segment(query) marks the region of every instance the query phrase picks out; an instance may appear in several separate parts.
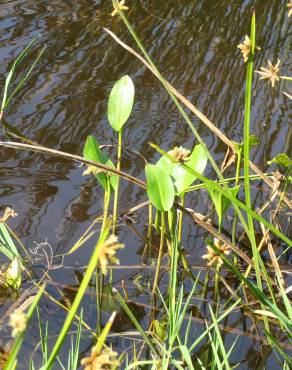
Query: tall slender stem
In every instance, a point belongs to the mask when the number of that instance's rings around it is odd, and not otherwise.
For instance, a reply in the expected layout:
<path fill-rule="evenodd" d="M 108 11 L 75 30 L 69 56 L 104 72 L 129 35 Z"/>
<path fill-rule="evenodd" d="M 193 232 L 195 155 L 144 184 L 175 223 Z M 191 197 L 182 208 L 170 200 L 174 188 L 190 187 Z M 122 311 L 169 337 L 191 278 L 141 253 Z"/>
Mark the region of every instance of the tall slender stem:
<path fill-rule="evenodd" d="M 250 179 L 249 178 L 249 153 L 250 147 L 249 142 L 250 132 L 251 110 L 252 88 L 253 65 L 255 45 L 255 14 L 254 12 L 252 17 L 251 34 L 251 51 L 247 67 L 246 85 L 245 94 L 245 103 L 244 126 L 244 143 L 243 147 L 244 167 L 244 183 L 246 206 L 251 209 Z M 262 284 L 259 265 L 259 253 L 257 249 L 252 215 L 247 214 L 248 221 L 249 237 L 251 243 L 254 261 L 256 277 L 258 286 L 262 291 Z"/>
<path fill-rule="evenodd" d="M 239 184 L 240 172 L 241 163 L 242 149 L 241 147 L 238 151 L 237 156 L 237 162 L 236 173 L 235 182 L 235 186 L 238 186 Z M 237 223 L 238 217 L 237 219 L 237 215 L 235 212 L 232 225 L 232 243 L 235 244 L 236 244 L 236 233 Z M 235 255 L 234 260 L 234 264 L 237 264 L 237 258 Z"/>
<path fill-rule="evenodd" d="M 120 180 L 118 176 L 114 199 L 113 219 L 113 233 L 115 233 L 115 231 L 117 220 L 118 205 L 119 185 Z M 117 166 L 117 170 L 120 171 L 121 166 L 122 146 L 122 131 L 121 129 L 118 133 L 118 147 Z"/>
<path fill-rule="evenodd" d="M 165 234 L 165 213 L 163 212 L 161 212 L 161 227 L 160 242 L 159 253 L 157 262 L 157 266 L 155 276 L 153 288 L 153 292 L 155 293 L 157 289 L 159 274 L 161 265 L 163 250 Z"/>
<path fill-rule="evenodd" d="M 183 212 L 179 211 L 179 215 L 178 230 L 178 242 L 181 243 L 182 237 L 183 218 Z M 185 194 L 183 193 L 180 198 L 180 203 L 183 208 L 184 206 Z"/>
<path fill-rule="evenodd" d="M 104 229 L 106 222 L 107 222 L 108 214 L 109 207 L 111 194 L 111 187 L 109 179 L 107 181 L 107 190 L 105 190 L 104 195 L 104 201 L 103 218 L 101 232 L 102 233 Z"/>

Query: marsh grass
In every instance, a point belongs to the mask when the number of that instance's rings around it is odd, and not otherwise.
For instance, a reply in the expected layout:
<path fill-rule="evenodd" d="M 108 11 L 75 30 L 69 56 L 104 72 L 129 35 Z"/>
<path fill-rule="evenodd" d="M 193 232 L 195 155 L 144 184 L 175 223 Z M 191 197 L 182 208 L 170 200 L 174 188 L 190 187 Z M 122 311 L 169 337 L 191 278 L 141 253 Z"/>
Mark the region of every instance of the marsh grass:
<path fill-rule="evenodd" d="M 226 323 L 239 310 L 252 319 L 255 332 L 262 334 L 261 341 L 275 351 L 281 368 L 287 369 L 291 366 L 292 310 L 288 287 L 273 248 L 271 236 L 285 244 L 284 253 L 288 252 L 292 244 L 288 236 L 279 230 L 273 219 L 268 220 L 262 216 L 263 211 L 272 204 L 269 200 L 258 212 L 253 209 L 251 199 L 251 181 L 264 181 L 271 187 L 272 199 L 278 198 L 277 212 L 282 202 L 291 207 L 286 190 L 288 170 L 284 176 L 286 185 L 281 188 L 281 182 L 273 187 L 274 174 L 261 172 L 250 160 L 251 133 L 252 85 L 255 43 L 256 19 L 253 13 L 251 24 L 251 51 L 248 58 L 245 92 L 245 110 L 243 128 L 243 143 L 239 144 L 233 142 L 222 133 L 200 112 L 168 83 L 158 70 L 123 11 L 125 3 L 114 0 L 115 14 L 120 17 L 142 53 L 143 57 L 125 44 L 110 31 L 106 30 L 118 43 L 129 51 L 149 68 L 162 84 L 188 126 L 198 144 L 193 150 L 179 152 L 175 157 L 173 148 L 162 149 L 154 143 L 150 143 L 151 148 L 162 156 L 156 164 L 147 163 L 145 167 L 145 182 L 122 171 L 122 130 L 131 113 L 134 100 L 134 84 L 128 75 L 124 76 L 114 85 L 109 100 L 108 116 L 110 125 L 117 133 L 118 143 L 116 165 L 100 147 L 97 139 L 90 134 L 84 146 L 83 157 L 33 144 L 4 141 L 0 142 L 1 146 L 65 158 L 88 166 L 87 175 L 96 177 L 104 193 L 103 211 L 100 230 L 97 229 L 99 217 L 94 220 L 92 224 L 69 250 L 70 256 L 85 246 L 86 242 L 95 238 L 95 246 L 73 301 L 68 307 L 57 302 L 42 283 L 34 279 L 24 261 L 23 266 L 33 284 L 39 291 L 29 306 L 27 314 L 27 328 L 40 299 L 49 299 L 66 313 L 65 321 L 54 343 L 50 340 L 49 331 L 51 323 L 44 323 L 37 309 L 42 357 L 42 370 L 47 370 L 57 367 L 76 370 L 80 365 L 80 348 L 84 331 L 91 335 L 94 345 L 87 357 L 83 354 L 81 363 L 88 369 L 99 363 L 107 368 L 144 369 L 231 369 L 239 365 L 231 361 L 232 354 L 237 350 L 239 334 L 231 345 L 227 345 L 225 333 Z M 132 309 L 125 287 L 120 291 L 115 288 L 110 277 L 108 296 L 124 311 L 134 326 L 140 341 L 133 339 L 131 349 L 119 356 L 109 347 L 116 311 L 102 329 L 100 314 L 106 277 L 117 262 L 117 249 L 122 247 L 113 234 L 119 225 L 118 202 L 120 177 L 141 188 L 148 197 L 148 201 L 134 206 L 124 217 L 131 215 L 139 210 L 148 212 L 149 223 L 146 236 L 136 233 L 151 251 L 154 247 L 154 234 L 159 240 L 158 255 L 152 281 L 146 292 L 151 301 L 148 326 L 139 321 Z M 203 228 L 207 236 L 208 252 L 208 266 L 201 267 L 202 272 L 195 275 L 183 250 L 183 223 L 186 218 Z M 227 166 L 235 165 L 234 177 L 229 178 L 222 176 L 227 162 L 221 165 L 217 163 L 185 111 L 184 106 L 199 117 L 230 149 L 232 160 Z M 10 94 L 9 89 L 14 72 L 37 39 L 34 39 L 18 57 L 9 73 L 5 84 L 0 119 L 11 100 L 28 78 L 43 52 L 43 47 L 25 77 Z M 213 220 L 189 208 L 185 200 L 185 194 L 191 195 L 198 190 L 208 192 L 217 215 Z M 8 228 L 4 223 L 0 223 L 0 250 L 11 262 L 15 256 L 22 258 Z M 95 287 L 97 318 L 96 328 L 92 329 L 83 319 L 85 315 L 84 298 L 91 285 Z M 16 369 L 18 353 L 25 337 L 25 330 L 16 337 L 4 369 Z M 192 313 L 195 298 L 208 300 L 207 291 L 210 285 L 214 292 L 214 301 L 207 302 L 205 316 L 200 319 Z M 67 363 L 58 358 L 61 347 L 68 336 L 73 323 L 78 323 L 75 338 L 71 343 Z M 231 232 L 223 229 L 223 220 L 231 208 L 235 215 Z M 203 174 L 208 160 L 217 175 L 215 179 L 208 178 Z M 182 272 L 191 279 L 191 288 L 187 289 L 180 279 Z M 228 271 L 237 282 L 236 287 L 230 285 L 222 271 Z M 162 272 L 167 274 L 167 288 L 163 291 L 160 286 Z M 229 292 L 230 296 L 223 299 L 220 294 L 220 285 Z M 271 261 L 263 257 L 262 250 L 266 244 Z M 247 250 L 242 247 L 243 234 L 248 235 Z M 244 197 L 241 201 L 237 195 L 242 184 L 244 188 Z M 260 242 L 256 236 L 256 228 L 259 224 L 262 232 Z M 50 269 L 42 277 L 50 282 Z M 35 369 L 32 355 L 28 369 Z M 129 230 L 136 230 L 128 218 Z M 115 193 L 112 205 L 111 192 Z M 240 170 L 243 161 L 243 176 Z M 113 207 L 113 221 L 110 215 Z M 253 297 L 253 305 L 248 301 Z M 245 335 L 255 335 L 252 331 Z"/>

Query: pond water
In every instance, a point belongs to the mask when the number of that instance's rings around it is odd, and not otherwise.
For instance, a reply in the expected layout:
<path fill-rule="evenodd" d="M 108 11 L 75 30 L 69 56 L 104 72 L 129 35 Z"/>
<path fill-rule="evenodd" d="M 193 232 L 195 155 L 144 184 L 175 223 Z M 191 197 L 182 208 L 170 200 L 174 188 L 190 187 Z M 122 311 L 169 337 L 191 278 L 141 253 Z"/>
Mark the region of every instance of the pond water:
<path fill-rule="evenodd" d="M 45 43 L 47 48 L 28 81 L 14 99 L 3 120 L 31 140 L 48 147 L 80 155 L 88 133 L 94 133 L 101 144 L 116 144 L 116 136 L 109 126 L 106 115 L 108 96 L 115 81 L 124 74 L 129 74 L 135 83 L 136 95 L 133 113 L 125 128 L 122 170 L 144 180 L 144 160 L 135 153 L 140 152 L 147 161 L 154 163 L 159 156 L 147 143 L 153 142 L 167 150 L 179 144 L 191 148 L 196 141 L 161 84 L 144 66 L 106 34 L 102 27 L 109 28 L 128 44 L 135 48 L 134 43 L 121 20 L 110 16 L 112 9 L 111 1 L 96 1 L 90 0 L 68 1 L 2 0 L 0 6 L 0 86 L 3 86 L 8 69 L 21 50 L 37 35 L 42 34 L 38 44 L 19 69 L 15 85 Z M 253 5 L 257 15 L 257 44 L 262 48 L 256 58 L 256 69 L 270 61 L 274 64 L 280 58 L 282 74 L 291 75 L 291 23 L 287 17 L 286 0 L 219 0 L 180 1 L 141 0 L 127 2 L 131 9 L 127 14 L 142 41 L 166 79 L 191 101 L 221 130 L 235 141 L 243 141 L 244 82 L 246 70 L 237 46 L 249 31 Z M 63 259 L 59 255 L 67 252 L 97 216 L 101 214 L 103 194 L 101 188 L 93 178 L 81 176 L 85 169 L 70 161 L 34 153 L 1 148 L 0 189 L 0 207 L 12 206 L 19 216 L 8 223 L 22 241 L 34 260 L 33 270 L 40 278 L 45 262 L 42 248 L 54 255 L 48 292 L 60 302 L 72 301 L 94 245 L 94 240 L 90 241 L 77 252 Z M 253 86 L 253 107 L 251 132 L 259 137 L 259 145 L 251 153 L 252 159 L 264 171 L 268 170 L 267 161 L 282 151 L 291 155 L 291 102 L 282 92 L 292 94 L 291 85 L 281 81 L 274 90 L 256 76 Z M 143 257 L 144 242 L 125 225 L 119 229 L 119 238 L 126 248 L 118 253 L 121 265 L 113 271 L 114 286 L 118 288 L 124 285 L 132 302 L 132 308 L 139 320 L 147 326 L 149 309 L 148 283 L 153 277 L 152 259 L 147 255 Z M 279 368 L 275 355 L 255 337 L 245 335 L 252 323 L 251 319 L 238 313 L 226 325 L 240 330 L 237 349 L 230 358 L 231 363 L 241 362 L 240 369 Z M 205 267 L 201 256 L 205 253 L 204 239 L 207 233 L 186 221 L 184 225 L 184 246 L 195 275 Z M 49 320 L 50 339 L 53 344 L 65 316 L 63 311 L 48 299 L 42 301 L 40 312 L 43 321 Z M 147 199 L 144 191 L 122 180 L 119 207 L 120 213 Z M 221 163 L 227 148 L 192 114 L 191 119 L 217 160 Z M 135 329 L 121 310 L 114 325 L 111 340 L 113 347 L 121 351 L 130 345 L 128 337 L 114 334 Z M 26 338 L 19 369 L 27 369 L 30 354 L 39 341 L 37 321 L 33 321 Z M 207 193 L 200 191 L 187 198 L 188 205 L 205 214 L 211 214 L 211 207 Z M 84 302 L 84 320 L 94 329 L 97 319 L 93 285 Z M 261 181 L 253 185 L 253 202 L 255 207 L 266 200 L 269 192 Z M 110 313 L 117 307 L 104 288 L 101 322 L 105 323 Z M 141 234 L 146 235 L 147 214 L 142 210 L 137 213 L 134 226 Z M 194 300 L 193 305 L 198 318 L 203 319 L 206 305 Z M 92 338 L 85 333 L 80 349 L 85 353 L 92 345 Z M 225 336 L 226 343 L 232 343 L 237 336 L 237 331 Z M 41 356 L 37 349 L 34 356 L 36 368 L 40 364 Z M 66 358 L 69 340 L 61 351 L 61 358 Z M 1 316 L 12 302 L 5 302 L 0 309 Z M 205 174 L 209 177 L 215 175 L 209 167 Z M 161 290 L 167 282 L 166 276 L 161 281 Z M 197 322 L 198 332 L 204 327 Z M 32 253 L 38 245 L 37 255 Z M 23 288 L 31 286 L 28 281 Z"/>

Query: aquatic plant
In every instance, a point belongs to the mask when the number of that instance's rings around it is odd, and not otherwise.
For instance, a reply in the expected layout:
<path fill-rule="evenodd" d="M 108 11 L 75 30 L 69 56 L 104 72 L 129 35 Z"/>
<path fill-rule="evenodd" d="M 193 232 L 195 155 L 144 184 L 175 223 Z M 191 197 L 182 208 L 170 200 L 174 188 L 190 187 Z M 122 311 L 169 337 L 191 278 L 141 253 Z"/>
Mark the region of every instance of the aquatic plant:
<path fill-rule="evenodd" d="M 271 189 L 271 198 L 278 200 L 276 212 L 283 203 L 291 209 L 291 205 L 286 193 L 286 185 L 290 178 L 291 161 L 288 156 L 278 155 L 272 162 L 284 167 L 286 172 L 280 176 L 273 173 L 264 174 L 250 161 L 250 148 L 259 141 L 251 132 L 252 90 L 253 75 L 256 71 L 275 88 L 278 81 L 291 78 L 279 75 L 279 63 L 274 66 L 269 61 L 269 70 L 254 71 L 256 40 L 256 18 L 253 12 L 250 35 L 239 45 L 247 69 L 246 73 L 243 142 L 235 143 L 218 130 L 204 115 L 166 81 L 147 52 L 124 13 L 128 8 L 124 1 L 113 0 L 114 9 L 111 16 L 120 16 L 144 57 L 125 44 L 109 30 L 106 31 L 121 45 L 143 62 L 162 84 L 194 136 L 193 148 L 185 149 L 183 143 L 177 143 L 176 147 L 163 149 L 154 143 L 150 143 L 151 149 L 161 155 L 155 163 L 145 163 L 145 182 L 122 171 L 123 129 L 132 112 L 135 92 L 134 83 L 127 74 L 115 83 L 109 96 L 107 115 L 110 126 L 117 134 L 117 161 L 116 166 L 94 135 L 89 135 L 84 144 L 83 157 L 36 145 L 11 142 L 0 142 L 2 146 L 56 156 L 80 163 L 88 167 L 82 174 L 96 178 L 98 190 L 103 196 L 103 215 L 95 219 L 80 238 L 69 250 L 70 256 L 95 237 L 94 248 L 72 302 L 60 304 L 34 276 L 29 276 L 37 293 L 27 304 L 28 311 L 17 309 L 10 316 L 12 335 L 15 339 L 12 349 L 6 362 L 5 369 L 16 369 L 18 353 L 33 314 L 41 297 L 48 299 L 66 312 L 66 318 L 51 349 L 49 345 L 48 324 L 44 327 L 38 310 L 41 347 L 43 357 L 42 370 L 48 370 L 61 363 L 62 368 L 66 368 L 57 357 L 74 322 L 78 324 L 74 344 L 72 342 L 66 367 L 75 370 L 78 366 L 82 330 L 86 330 L 94 340 L 88 353 L 83 353 L 79 363 L 86 369 L 115 368 L 135 369 L 145 367 L 154 369 L 185 368 L 230 369 L 238 365 L 230 362 L 230 357 L 237 347 L 238 336 L 232 345 L 226 343 L 224 333 L 226 320 L 240 309 L 264 335 L 265 344 L 276 352 L 282 367 L 287 369 L 292 363 L 291 357 L 286 347 L 290 346 L 292 335 L 292 311 L 288 288 L 273 247 L 273 238 L 282 243 L 288 252 L 292 244 L 291 240 L 276 224 L 273 217 L 268 220 L 264 212 L 270 205 L 271 199 L 258 210 L 254 210 L 251 193 L 251 181 L 265 181 Z M 118 257 L 119 249 L 129 247 L 119 242 L 115 233 L 118 223 L 119 178 L 130 182 L 144 192 L 146 201 L 121 215 L 131 230 L 135 230 L 131 215 L 149 204 L 149 221 L 147 236 L 136 233 L 150 250 L 159 250 L 155 260 L 155 272 L 147 290 L 151 311 L 148 322 L 139 322 L 128 298 L 124 286 L 118 289 L 113 286 L 111 277 L 113 265 L 119 262 Z M 195 276 L 183 248 L 183 222 L 187 218 L 205 230 L 207 253 L 201 256 L 206 262 L 204 281 L 200 280 L 202 273 Z M 8 218 L 8 211 L 0 220 L 0 250 L 11 262 L 2 277 L 9 286 L 19 291 L 21 282 L 20 267 L 28 271 L 5 223 Z M 121 307 L 135 328 L 141 342 L 141 350 L 136 351 L 138 341 L 134 338 L 132 350 L 119 356 L 115 349 L 108 345 L 117 307 Z M 201 119 L 228 147 L 223 163 L 217 163 L 189 116 L 184 110 L 184 106 Z M 200 189 L 208 193 L 216 216 L 203 215 L 195 208 L 190 208 L 185 199 L 186 195 L 192 195 Z M 92 329 L 83 319 L 83 300 L 90 287 L 95 289 L 97 316 L 96 328 Z M 206 317 L 196 317 L 194 300 L 208 301 L 207 291 L 210 286 L 213 293 L 215 305 L 207 304 Z M 100 317 L 105 278 L 109 276 L 106 304 L 113 312 L 102 329 Z M 30 48 L 26 48 L 10 72 L 5 84 L 1 115 L 12 98 L 7 98 L 9 85 L 15 69 Z M 224 217 L 233 211 L 232 230 L 224 230 Z M 180 279 L 180 271 L 189 278 L 192 288 L 188 289 Z M 167 285 L 166 292 L 162 292 L 160 283 L 162 274 L 166 275 Z M 222 273 L 223 269 L 229 273 L 236 282 L 233 286 Z M 234 177 L 224 177 L 224 170 L 234 168 Z M 160 239 L 158 249 L 153 241 L 152 232 Z M 193 335 L 198 320 L 204 328 Z M 228 295 L 221 297 L 220 284 L 226 288 Z M 214 175 L 205 174 L 208 165 L 212 168 Z M 50 277 L 50 271 L 46 271 L 43 277 Z M 110 199 L 113 191 L 114 195 L 113 206 Z M 33 357 L 29 369 L 34 369 Z M 265 246 L 270 262 L 263 251 Z M 153 208 L 155 212 L 155 222 L 152 217 Z M 101 220 L 101 229 L 96 228 Z M 257 175 L 251 175 L 251 170 L 255 171 Z M 214 283 L 210 278 L 211 273 L 214 277 Z"/>

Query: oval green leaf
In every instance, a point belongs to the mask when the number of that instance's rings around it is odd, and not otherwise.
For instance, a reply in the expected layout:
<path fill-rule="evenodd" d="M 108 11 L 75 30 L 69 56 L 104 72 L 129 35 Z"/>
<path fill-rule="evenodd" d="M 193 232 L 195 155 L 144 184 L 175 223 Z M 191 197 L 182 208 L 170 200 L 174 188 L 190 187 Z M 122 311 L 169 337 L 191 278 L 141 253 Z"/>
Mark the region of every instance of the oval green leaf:
<path fill-rule="evenodd" d="M 108 119 L 112 127 L 115 131 L 120 132 L 120 131 L 128 119 L 131 113 L 134 101 L 134 97 L 135 93 L 134 85 L 131 78 L 127 75 L 125 75 L 115 83 L 110 95 L 108 105 Z"/>
<path fill-rule="evenodd" d="M 174 201 L 174 187 L 171 178 L 165 170 L 156 165 L 147 164 L 145 167 L 145 171 L 147 182 L 147 192 L 149 199 L 154 206 L 160 211 L 166 211 L 170 210 L 173 205 Z"/>
<path fill-rule="evenodd" d="M 175 181 L 175 187 L 176 193 L 180 195 L 185 192 L 190 185 L 197 179 L 197 177 L 183 168 L 179 163 L 174 168 L 171 174 Z M 207 156 L 206 152 L 201 144 L 195 146 L 188 160 L 185 164 L 186 165 L 200 174 L 203 174 L 207 164 Z"/>
<path fill-rule="evenodd" d="M 99 144 L 93 135 L 89 135 L 86 141 L 84 146 L 83 155 L 85 159 L 90 160 L 106 165 L 110 167 L 115 168 L 114 164 L 108 156 L 103 152 L 99 149 Z M 102 172 L 95 174 L 96 178 L 104 189 L 107 190 L 107 181 L 110 181 L 111 186 L 115 190 L 117 185 L 118 177 L 117 175 L 113 175 Z"/>

